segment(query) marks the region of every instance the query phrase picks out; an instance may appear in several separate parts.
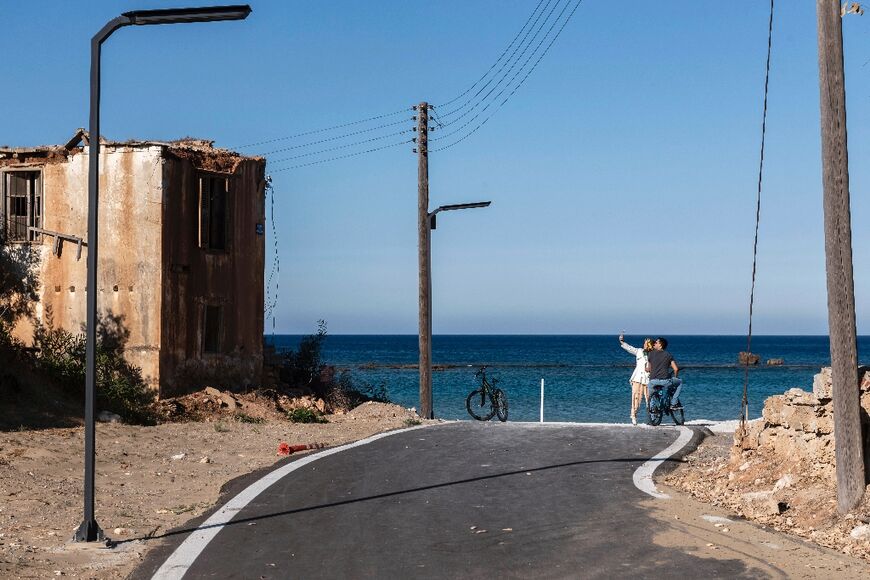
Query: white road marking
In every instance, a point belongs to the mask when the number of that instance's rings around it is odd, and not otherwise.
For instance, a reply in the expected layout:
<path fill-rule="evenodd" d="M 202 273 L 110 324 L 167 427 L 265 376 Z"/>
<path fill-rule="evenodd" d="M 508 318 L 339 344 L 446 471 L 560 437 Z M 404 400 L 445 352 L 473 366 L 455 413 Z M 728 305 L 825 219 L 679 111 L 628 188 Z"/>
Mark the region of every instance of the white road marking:
<path fill-rule="evenodd" d="M 373 435 L 365 439 L 331 449 L 326 449 L 287 464 L 280 468 L 270 472 L 240 492 L 192 532 L 173 552 L 151 578 L 158 580 L 174 580 L 181 579 L 210 542 L 236 514 L 269 487 L 292 472 L 319 459 L 396 434 L 429 427 L 422 425 Z M 674 443 L 636 470 L 633 476 L 635 487 L 659 499 L 668 499 L 668 496 L 657 491 L 652 481 L 652 475 L 657 467 L 688 443 L 692 436 L 691 430 L 685 427 L 676 427 L 681 432 Z M 540 423 L 530 421 L 527 425 L 541 426 L 624 427 L 638 428 L 629 424 L 556 422 Z"/>
<path fill-rule="evenodd" d="M 413 427 L 381 433 L 352 443 L 321 451 L 285 465 L 269 473 L 240 492 L 204 522 L 185 539 L 155 573 L 152 578 L 160 580 L 181 579 L 208 544 L 239 511 L 269 487 L 290 473 L 319 459 L 396 434 L 427 427 L 426 425 Z"/>
<path fill-rule="evenodd" d="M 671 497 L 666 494 L 659 492 L 656 488 L 652 478 L 654 472 L 663 462 L 671 457 L 686 445 L 692 439 L 692 431 L 686 427 L 682 426 L 676 428 L 680 433 L 676 441 L 657 455 L 646 462 L 634 472 L 633 477 L 634 485 L 640 490 L 658 499 L 668 499 Z"/>

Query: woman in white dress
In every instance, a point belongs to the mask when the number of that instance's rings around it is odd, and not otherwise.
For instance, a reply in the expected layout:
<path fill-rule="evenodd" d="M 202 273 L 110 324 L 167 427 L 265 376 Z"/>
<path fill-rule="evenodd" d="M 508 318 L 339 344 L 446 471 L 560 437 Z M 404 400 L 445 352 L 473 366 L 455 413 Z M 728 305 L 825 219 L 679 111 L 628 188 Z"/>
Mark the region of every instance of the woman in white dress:
<path fill-rule="evenodd" d="M 640 406 L 641 399 L 645 399 L 648 405 L 648 396 L 647 385 L 649 381 L 649 374 L 646 369 L 647 359 L 647 353 L 653 349 L 653 342 L 651 338 L 646 338 L 643 342 L 643 348 L 636 348 L 624 342 L 624 335 L 619 335 L 619 343 L 622 348 L 636 357 L 636 366 L 630 378 L 630 383 L 632 387 L 631 408 L 630 418 L 633 425 L 637 425 L 637 411 Z"/>

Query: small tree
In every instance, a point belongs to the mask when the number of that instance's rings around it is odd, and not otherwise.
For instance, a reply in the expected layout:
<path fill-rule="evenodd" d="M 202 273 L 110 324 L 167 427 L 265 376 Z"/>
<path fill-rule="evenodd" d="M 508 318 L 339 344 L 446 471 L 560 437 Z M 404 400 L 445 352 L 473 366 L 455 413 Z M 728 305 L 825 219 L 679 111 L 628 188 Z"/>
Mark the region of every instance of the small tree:
<path fill-rule="evenodd" d="M 302 339 L 298 350 L 286 352 L 283 356 L 283 363 L 280 372 L 280 379 L 292 387 L 306 387 L 311 386 L 318 381 L 324 368 L 321 358 L 322 345 L 326 338 L 327 334 L 326 322 L 321 319 L 318 323 L 317 332 Z"/>

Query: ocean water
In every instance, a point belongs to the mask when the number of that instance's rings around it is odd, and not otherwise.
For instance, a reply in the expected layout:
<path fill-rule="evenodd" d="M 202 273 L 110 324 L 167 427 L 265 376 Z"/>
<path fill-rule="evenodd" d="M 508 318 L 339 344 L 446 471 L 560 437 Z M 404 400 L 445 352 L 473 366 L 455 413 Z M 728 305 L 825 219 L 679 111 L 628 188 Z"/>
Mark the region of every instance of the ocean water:
<path fill-rule="evenodd" d="M 434 410 L 436 417 L 448 419 L 470 419 L 464 407 L 467 394 L 477 386 L 473 375 L 479 365 L 488 365 L 487 376 L 499 379 L 498 386 L 508 394 L 511 421 L 539 421 L 541 379 L 545 380 L 544 421 L 628 422 L 630 407 L 630 386 L 628 381 L 634 366 L 634 357 L 619 347 L 616 336 L 578 335 L 435 335 L 432 341 Z M 746 348 L 746 336 L 669 336 L 669 349 L 679 364 L 684 384 L 682 395 L 687 420 L 698 419 L 723 420 L 739 418 L 744 381 L 744 368 L 737 365 L 737 354 Z M 418 339 L 416 335 L 328 335 L 324 343 L 323 362 L 350 371 L 357 380 L 386 387 L 388 399 L 403 406 L 419 408 Z M 751 350 L 761 356 L 762 364 L 750 369 L 748 386 L 750 417 L 759 417 L 765 398 L 796 386 L 811 391 L 814 374 L 830 363 L 828 336 L 755 336 Z M 302 335 L 277 335 L 265 337 L 280 350 L 297 348 Z M 859 361 L 870 364 L 870 340 L 859 336 Z M 765 366 L 766 359 L 783 358 L 784 366 Z M 628 343 L 640 347 L 642 336 L 625 336 Z"/>

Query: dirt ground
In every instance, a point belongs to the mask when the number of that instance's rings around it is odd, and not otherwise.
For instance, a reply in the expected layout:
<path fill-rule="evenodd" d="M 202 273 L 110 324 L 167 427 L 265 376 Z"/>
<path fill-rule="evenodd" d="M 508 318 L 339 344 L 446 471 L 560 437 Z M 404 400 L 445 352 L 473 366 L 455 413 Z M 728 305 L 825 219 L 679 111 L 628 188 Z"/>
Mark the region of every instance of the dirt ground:
<path fill-rule="evenodd" d="M 686 463 L 663 478 L 663 483 L 741 519 L 774 529 L 836 551 L 870 561 L 870 486 L 865 494 L 862 503 L 850 513 L 843 516 L 838 515 L 836 507 L 836 490 L 828 479 L 821 478 L 811 470 L 788 459 L 760 452 L 747 454 L 733 453 L 733 433 L 722 433 L 706 438 L 694 453 L 687 456 Z"/>
<path fill-rule="evenodd" d="M 124 578 L 135 568 L 152 543 L 149 539 L 181 525 L 217 503 L 222 485 L 241 475 L 274 464 L 279 443 L 340 445 L 378 433 L 424 422 L 413 411 L 388 403 L 366 403 L 344 414 L 326 415 L 328 423 L 292 423 L 282 419 L 259 417 L 257 407 L 237 400 L 240 409 L 230 409 L 233 404 L 228 397 L 209 421 L 167 423 L 152 427 L 132 426 L 117 423 L 96 425 L 96 519 L 108 537 L 117 540 L 131 540 L 111 549 L 101 545 L 73 543 L 71 537 L 82 520 L 84 435 L 82 427 L 0 432 L 0 578 L 42 578 L 62 576 L 94 578 Z"/>
<path fill-rule="evenodd" d="M 819 580 L 861 580 L 870 577 L 870 564 L 863 560 L 813 544 L 795 536 L 780 533 L 772 529 L 735 516 L 729 510 L 704 503 L 668 486 L 658 485 L 658 489 L 670 495 L 668 500 L 650 499 L 643 503 L 658 522 L 657 530 L 652 539 L 655 544 L 667 549 L 680 550 L 706 559 L 739 560 L 746 564 L 747 570 L 744 577 Z M 683 574 L 690 578 L 694 577 L 688 569 Z"/>

